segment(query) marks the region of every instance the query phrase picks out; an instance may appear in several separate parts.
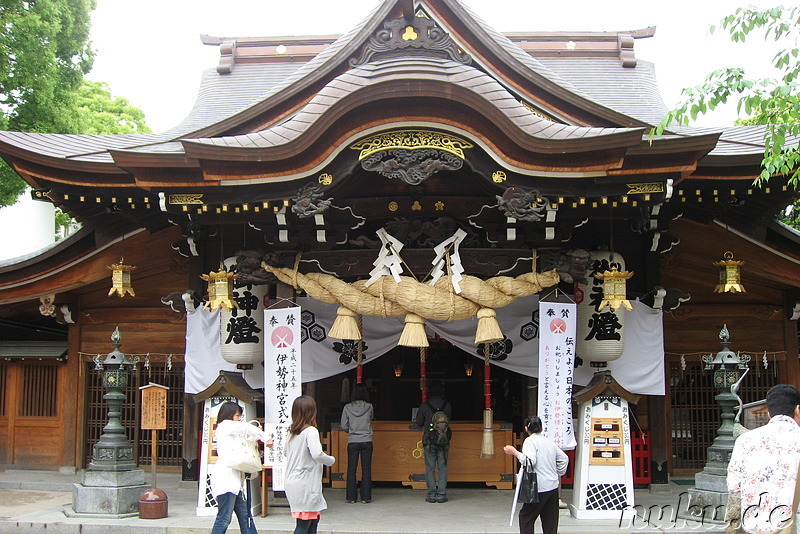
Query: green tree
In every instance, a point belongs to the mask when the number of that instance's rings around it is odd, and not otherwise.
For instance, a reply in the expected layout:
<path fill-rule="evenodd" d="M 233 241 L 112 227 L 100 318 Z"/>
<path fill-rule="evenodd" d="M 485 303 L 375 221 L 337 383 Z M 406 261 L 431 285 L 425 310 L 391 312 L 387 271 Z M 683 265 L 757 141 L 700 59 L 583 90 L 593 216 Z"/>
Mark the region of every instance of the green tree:
<path fill-rule="evenodd" d="M 95 0 L 0 0 L 0 125 L 1 129 L 15 131 L 52 132 L 70 133 L 75 131 L 75 121 L 72 115 L 64 111 L 74 108 L 75 91 L 80 87 L 83 77 L 92 68 L 93 56 L 89 41 L 90 13 L 95 7 Z M 26 187 L 23 181 L 6 165 L 0 166 L 0 205 L 11 205 Z"/>
<path fill-rule="evenodd" d="M 145 133 L 151 132 L 150 128 L 146 125 L 144 112 L 139 108 L 134 106 L 125 98 L 113 96 L 106 83 L 83 80 L 74 97 L 74 110 L 70 112 L 75 123 L 75 132 L 87 134 L 112 134 Z M 81 226 L 66 214 L 57 209 L 55 220 L 56 238 L 60 239 Z"/>
<path fill-rule="evenodd" d="M 765 39 L 772 39 L 783 48 L 772 58 L 772 65 L 777 69 L 778 78 L 749 78 L 742 68 L 724 68 L 710 72 L 703 85 L 683 89 L 683 99 L 675 109 L 669 112 L 650 135 L 660 135 L 672 123 L 687 124 L 701 114 L 705 114 L 732 97 L 738 96 L 738 112 L 746 115 L 743 123 L 767 125 L 764 138 L 765 150 L 762 162 L 762 171 L 756 182 L 764 183 L 774 175 L 787 175 L 795 187 L 800 186 L 800 155 L 797 138 L 800 134 L 800 52 L 797 47 L 800 40 L 800 6 L 787 8 L 780 6 L 769 9 L 740 8 L 722 20 L 719 28 L 711 26 L 711 34 L 718 30 L 727 31 L 732 41 L 743 43 L 755 32 L 763 34 Z"/>
<path fill-rule="evenodd" d="M 107 83 L 84 80 L 75 95 L 75 109 L 73 117 L 76 122 L 76 131 L 86 134 L 110 134 L 147 133 L 151 132 L 150 128 L 146 125 L 144 112 L 139 108 L 132 105 L 126 98 L 112 96 Z"/>
<path fill-rule="evenodd" d="M 91 70 L 94 55 L 89 41 L 90 13 L 95 7 L 95 0 L 0 0 L 0 129 L 13 131 L 67 133 L 108 134 L 149 132 L 141 110 L 131 105 L 126 99 L 113 97 L 105 84 L 86 80 L 83 76 Z M 13 204 L 27 186 L 5 162 L 0 161 L 0 206 Z"/>

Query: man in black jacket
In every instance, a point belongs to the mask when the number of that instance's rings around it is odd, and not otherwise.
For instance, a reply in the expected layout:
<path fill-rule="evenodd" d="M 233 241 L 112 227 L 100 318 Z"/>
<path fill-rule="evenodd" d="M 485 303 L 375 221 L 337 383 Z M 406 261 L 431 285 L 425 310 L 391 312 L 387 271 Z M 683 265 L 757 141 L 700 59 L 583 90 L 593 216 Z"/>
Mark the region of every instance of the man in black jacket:
<path fill-rule="evenodd" d="M 429 399 L 421 404 L 416 416 L 416 425 L 422 428 L 422 440 L 426 472 L 427 497 L 426 501 L 430 503 L 444 503 L 448 500 L 446 495 L 447 477 L 447 459 L 449 448 L 449 442 L 443 445 L 436 445 L 434 436 L 435 432 L 430 426 L 435 413 L 440 411 L 445 413 L 449 426 L 449 421 L 452 416 L 452 406 L 443 396 L 443 384 L 437 381 L 429 384 Z M 438 485 L 436 473 L 438 467 Z"/>

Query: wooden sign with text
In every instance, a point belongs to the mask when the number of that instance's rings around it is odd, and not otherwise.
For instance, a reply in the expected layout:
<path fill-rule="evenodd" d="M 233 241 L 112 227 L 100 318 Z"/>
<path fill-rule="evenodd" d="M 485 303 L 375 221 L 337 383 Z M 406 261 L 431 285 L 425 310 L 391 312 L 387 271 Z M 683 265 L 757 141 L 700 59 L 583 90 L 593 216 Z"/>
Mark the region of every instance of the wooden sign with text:
<path fill-rule="evenodd" d="M 167 392 L 169 388 L 158 384 L 151 383 L 139 388 L 142 392 L 141 415 L 141 430 L 162 430 L 166 428 Z"/>

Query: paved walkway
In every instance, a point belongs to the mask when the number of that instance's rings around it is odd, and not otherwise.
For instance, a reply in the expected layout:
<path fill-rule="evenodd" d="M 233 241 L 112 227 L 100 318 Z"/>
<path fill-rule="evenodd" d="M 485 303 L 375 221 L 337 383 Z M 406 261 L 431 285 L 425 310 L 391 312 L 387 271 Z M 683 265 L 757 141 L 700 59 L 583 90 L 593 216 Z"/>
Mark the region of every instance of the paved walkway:
<path fill-rule="evenodd" d="M 196 516 L 197 486 L 192 482 L 181 482 L 178 474 L 158 474 L 158 486 L 167 493 L 169 500 L 168 518 L 153 520 L 139 519 L 71 518 L 63 510 L 71 508 L 71 485 L 80 480 L 80 475 L 61 475 L 56 472 L 28 471 L 0 471 L 0 534 L 42 533 L 51 534 L 105 534 L 111 532 L 130 534 L 198 534 L 210 532 L 213 518 Z M 371 504 L 345 503 L 344 491 L 326 488 L 323 492 L 330 508 L 323 512 L 319 528 L 320 534 L 482 534 L 486 533 L 513 534 L 518 532 L 517 520 L 509 527 L 510 510 L 514 492 L 476 487 L 448 488 L 449 502 L 444 504 L 426 504 L 424 492 L 400 487 L 378 487 L 374 489 L 374 500 Z M 672 510 L 677 508 L 680 494 L 690 487 L 671 483 L 657 490 L 636 490 L 636 499 L 640 515 L 634 521 L 602 520 L 578 520 L 571 517 L 566 509 L 561 510 L 559 534 L 582 533 L 616 533 L 621 530 L 640 533 L 720 531 L 721 527 L 674 521 Z M 281 500 L 272 498 L 269 516 L 255 518 L 259 532 L 291 533 L 294 528 L 294 521 Z M 641 519 L 652 506 L 665 511 L 660 521 L 656 512 L 650 512 L 650 522 Z M 562 500 L 571 502 L 571 490 L 562 490 Z M 238 532 L 235 518 L 228 532 Z"/>

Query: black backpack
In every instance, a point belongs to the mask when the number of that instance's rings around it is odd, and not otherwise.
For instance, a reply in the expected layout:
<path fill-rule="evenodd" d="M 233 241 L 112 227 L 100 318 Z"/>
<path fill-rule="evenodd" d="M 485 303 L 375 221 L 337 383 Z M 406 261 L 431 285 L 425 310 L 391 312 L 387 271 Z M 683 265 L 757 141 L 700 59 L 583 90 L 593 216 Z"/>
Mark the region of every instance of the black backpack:
<path fill-rule="evenodd" d="M 444 447 L 448 446 L 451 438 L 452 432 L 450 428 L 450 419 L 443 410 L 446 403 L 438 410 L 434 409 L 430 402 L 425 401 L 427 405 L 432 412 L 431 421 L 428 430 L 428 443 L 438 447 Z"/>

